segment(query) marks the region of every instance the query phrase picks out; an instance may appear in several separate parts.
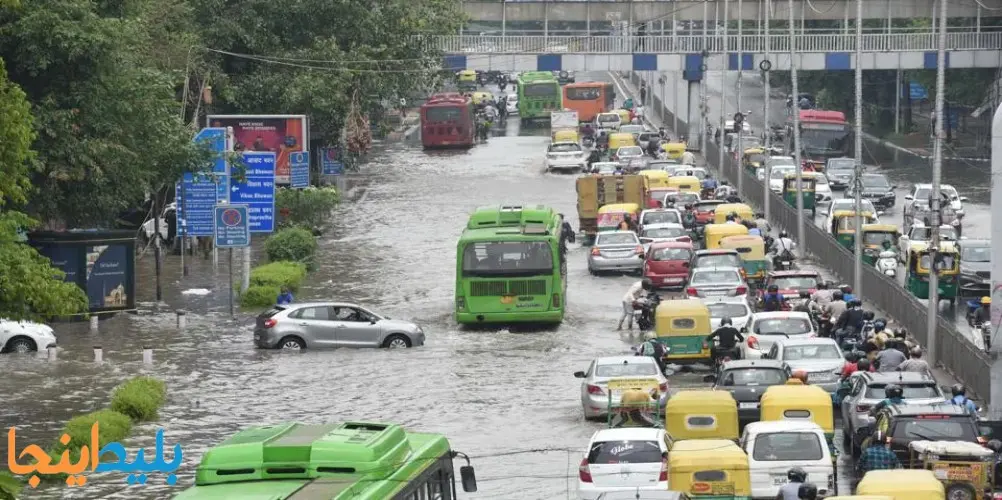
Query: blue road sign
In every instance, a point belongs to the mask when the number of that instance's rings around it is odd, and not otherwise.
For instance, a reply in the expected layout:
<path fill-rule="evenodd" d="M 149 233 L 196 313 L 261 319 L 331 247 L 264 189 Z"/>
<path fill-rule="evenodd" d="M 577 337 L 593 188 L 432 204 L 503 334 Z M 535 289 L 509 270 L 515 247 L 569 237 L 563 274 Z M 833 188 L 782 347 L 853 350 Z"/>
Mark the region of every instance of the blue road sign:
<path fill-rule="evenodd" d="M 325 175 L 342 175 L 344 172 L 344 166 L 338 154 L 338 148 L 332 147 L 327 147 L 320 150 L 321 154 L 322 174 Z"/>
<path fill-rule="evenodd" d="M 290 186 L 293 188 L 304 188 L 309 186 L 310 182 L 310 169 L 309 152 L 292 152 L 290 155 Z"/>
<path fill-rule="evenodd" d="M 275 153 L 269 152 L 243 152 L 243 159 L 246 169 L 243 182 L 230 178 L 230 203 L 248 205 L 248 216 L 251 233 L 269 233 L 274 231 L 275 221 L 274 207 L 275 203 L 275 168 L 276 160 Z"/>
<path fill-rule="evenodd" d="M 925 87 L 920 84 L 916 82 L 909 82 L 908 90 L 910 99 L 914 101 L 926 100 L 929 98 L 928 93 Z"/>
<path fill-rule="evenodd" d="M 213 209 L 218 201 L 218 187 L 212 175 L 205 174 L 195 175 L 185 172 L 183 181 L 176 186 L 176 204 L 179 223 L 185 228 L 183 234 L 190 236 L 213 236 Z"/>
<path fill-rule="evenodd" d="M 220 153 L 213 163 L 212 172 L 216 174 L 228 174 L 227 162 L 224 154 L 226 150 L 226 128 L 204 128 L 194 137 L 194 142 L 198 143 L 203 142 L 207 142 L 211 150 Z"/>
<path fill-rule="evenodd" d="M 229 202 L 229 192 L 230 188 L 229 175 L 216 175 L 216 185 L 217 203 L 221 204 L 225 204 Z"/>
<path fill-rule="evenodd" d="M 250 225 L 247 205 L 216 205 L 214 209 L 214 234 L 215 246 L 219 248 L 240 248 L 249 246 L 251 240 Z"/>

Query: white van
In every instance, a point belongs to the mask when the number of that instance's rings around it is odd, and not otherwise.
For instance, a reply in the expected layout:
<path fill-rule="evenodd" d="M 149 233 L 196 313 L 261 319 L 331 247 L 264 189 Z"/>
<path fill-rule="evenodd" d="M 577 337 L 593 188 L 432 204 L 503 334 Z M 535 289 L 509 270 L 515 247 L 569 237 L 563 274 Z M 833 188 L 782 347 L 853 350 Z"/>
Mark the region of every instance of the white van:
<path fill-rule="evenodd" d="M 595 119 L 595 128 L 598 130 L 603 130 L 616 131 L 620 129 L 622 119 L 618 113 L 611 112 L 609 113 L 599 113 Z"/>
<path fill-rule="evenodd" d="M 821 496 L 833 495 L 836 482 L 832 456 L 823 431 L 820 426 L 812 422 L 780 421 L 753 422 L 746 426 L 740 440 L 740 445 L 748 456 L 751 480 L 752 498 L 775 499 L 780 487 L 788 482 L 787 473 L 792 467 L 801 467 L 808 475 L 807 481 L 818 485 L 818 491 Z"/>

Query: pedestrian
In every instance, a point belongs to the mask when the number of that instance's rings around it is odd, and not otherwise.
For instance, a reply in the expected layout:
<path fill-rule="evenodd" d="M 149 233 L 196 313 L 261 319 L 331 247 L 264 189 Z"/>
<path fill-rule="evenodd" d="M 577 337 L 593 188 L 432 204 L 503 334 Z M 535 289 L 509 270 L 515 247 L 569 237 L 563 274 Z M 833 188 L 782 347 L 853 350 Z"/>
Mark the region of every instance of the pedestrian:
<path fill-rule="evenodd" d="M 648 90 L 646 84 L 643 82 L 641 82 L 641 86 L 639 91 L 640 97 L 640 104 L 643 105 L 646 103 L 646 99 Z"/>
<path fill-rule="evenodd" d="M 293 295 L 290 290 L 286 286 L 282 286 L 279 295 L 277 296 L 276 303 L 278 305 L 287 305 L 292 303 L 294 299 Z"/>
<path fill-rule="evenodd" d="M 633 302 L 642 297 L 645 291 L 649 290 L 654 286 L 649 278 L 645 278 L 636 282 L 631 286 L 623 297 L 622 302 L 622 312 L 617 326 L 617 330 L 621 330 L 623 325 L 624 320 L 627 320 L 627 328 L 632 330 L 634 314 Z"/>

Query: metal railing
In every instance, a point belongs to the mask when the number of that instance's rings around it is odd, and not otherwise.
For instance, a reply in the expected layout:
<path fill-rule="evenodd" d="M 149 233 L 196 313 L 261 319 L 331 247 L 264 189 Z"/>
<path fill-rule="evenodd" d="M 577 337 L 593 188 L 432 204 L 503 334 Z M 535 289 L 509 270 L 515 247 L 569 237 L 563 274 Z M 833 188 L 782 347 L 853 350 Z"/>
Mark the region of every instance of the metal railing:
<path fill-rule="evenodd" d="M 488 36 L 539 36 L 564 37 L 615 36 L 610 21 L 591 21 L 593 29 L 589 30 L 579 29 L 514 29 L 510 26 L 503 31 L 494 26 L 489 29 L 472 29 L 468 27 L 463 31 L 463 35 Z M 862 27 L 863 34 L 925 34 L 930 32 L 929 27 L 900 27 L 894 26 L 890 31 L 885 27 Z M 950 26 L 947 33 L 989 33 L 1002 31 L 1002 26 Z M 844 28 L 802 28 L 796 27 L 797 34 L 840 34 L 844 35 L 848 33 Z M 693 27 L 681 27 L 675 32 L 675 36 L 693 36 L 702 37 L 703 31 L 701 27 Z M 671 36 L 670 27 L 666 27 L 664 31 L 660 30 L 655 22 L 653 28 L 648 29 L 647 36 Z M 763 35 L 762 28 L 745 26 L 744 35 Z M 711 25 L 709 37 L 723 36 L 723 31 Z M 732 29 L 728 32 L 728 36 L 737 36 L 737 29 Z M 774 26 L 771 30 L 773 34 L 785 31 Z"/>
<path fill-rule="evenodd" d="M 687 54 L 700 53 L 704 48 L 713 54 L 725 51 L 723 37 L 683 36 L 593 36 L 589 37 L 442 35 L 438 36 L 418 36 L 416 42 L 430 49 L 451 53 L 490 54 L 545 54 L 568 53 L 613 54 L 646 53 L 669 54 Z M 799 52 L 854 52 L 858 42 L 863 52 L 929 52 L 938 50 L 938 39 L 936 33 L 867 34 L 858 38 L 854 35 L 836 34 L 800 34 L 791 38 L 787 35 L 742 35 L 742 45 L 744 53 L 763 53 L 768 37 L 771 51 L 778 53 L 791 51 L 791 40 Z M 1002 32 L 956 32 L 947 34 L 947 50 L 1002 50 Z M 737 52 L 738 41 L 736 36 L 728 38 L 726 51 Z"/>

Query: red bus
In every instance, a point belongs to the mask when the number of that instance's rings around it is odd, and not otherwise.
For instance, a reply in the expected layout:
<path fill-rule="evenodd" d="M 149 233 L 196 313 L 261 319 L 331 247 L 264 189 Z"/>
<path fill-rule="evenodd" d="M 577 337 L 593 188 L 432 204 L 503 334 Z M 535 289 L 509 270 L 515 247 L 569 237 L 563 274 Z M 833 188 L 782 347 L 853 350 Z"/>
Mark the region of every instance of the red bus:
<path fill-rule="evenodd" d="M 800 138 L 802 153 L 802 159 L 805 167 L 809 166 L 818 171 L 823 171 L 828 158 L 851 156 L 852 142 L 852 127 L 847 123 L 844 112 L 811 109 L 809 110 L 799 110 Z M 793 152 L 792 117 L 787 123 L 788 150 Z"/>
<path fill-rule="evenodd" d="M 426 103 L 421 106 L 421 127 L 422 143 L 425 148 L 450 147 L 471 147 L 475 142 L 475 126 L 474 109 L 471 99 L 459 93 L 439 93 L 430 97 Z"/>
<path fill-rule="evenodd" d="M 563 86 L 563 107 L 568 110 L 578 111 L 579 122 L 592 122 L 599 113 L 608 112 L 615 109 L 615 94 L 612 83 L 606 82 L 585 82 L 581 83 L 574 83 Z"/>

